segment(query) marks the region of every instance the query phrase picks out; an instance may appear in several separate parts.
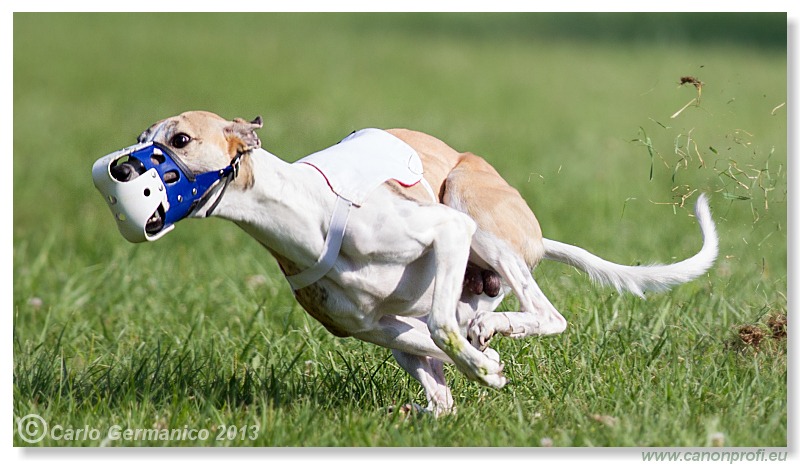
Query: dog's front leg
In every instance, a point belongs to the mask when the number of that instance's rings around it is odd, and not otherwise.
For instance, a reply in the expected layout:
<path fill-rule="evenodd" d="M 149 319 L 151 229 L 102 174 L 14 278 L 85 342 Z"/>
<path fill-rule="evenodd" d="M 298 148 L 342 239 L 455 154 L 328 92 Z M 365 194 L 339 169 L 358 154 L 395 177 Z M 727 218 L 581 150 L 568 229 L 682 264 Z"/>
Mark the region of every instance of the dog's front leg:
<path fill-rule="evenodd" d="M 448 414 L 455 411 L 453 397 L 445 379 L 442 361 L 431 357 L 415 355 L 397 350 L 392 350 L 392 353 L 399 365 L 422 385 L 428 403 L 427 410 L 437 417 L 443 414 Z"/>
<path fill-rule="evenodd" d="M 448 211 L 447 216 L 442 218 L 436 227 L 432 244 L 436 265 L 435 283 L 434 287 L 432 309 L 427 321 L 433 342 L 450 357 L 459 370 L 469 378 L 491 387 L 502 388 L 507 381 L 502 374 L 502 366 L 495 354 L 486 354 L 472 347 L 460 330 L 456 315 L 457 305 L 462 292 L 463 277 L 467 264 L 472 237 L 477 225 L 472 219 L 456 211 Z"/>
<path fill-rule="evenodd" d="M 354 337 L 391 349 L 393 354 L 400 365 L 413 377 L 422 384 L 428 400 L 428 409 L 437 414 L 452 412 L 452 396 L 446 384 L 441 368 L 441 363 L 452 363 L 452 359 L 441 350 L 433 341 L 424 318 L 385 315 L 370 329 L 356 333 Z M 499 355 L 492 348 L 485 348 L 483 354 L 495 363 L 499 363 Z"/>

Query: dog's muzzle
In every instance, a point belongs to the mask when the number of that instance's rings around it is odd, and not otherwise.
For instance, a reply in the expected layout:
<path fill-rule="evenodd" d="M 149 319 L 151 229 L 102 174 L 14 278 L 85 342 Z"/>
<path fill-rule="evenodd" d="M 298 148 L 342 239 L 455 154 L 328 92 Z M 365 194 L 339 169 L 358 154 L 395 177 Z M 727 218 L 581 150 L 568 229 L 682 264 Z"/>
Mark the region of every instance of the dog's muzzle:
<path fill-rule="evenodd" d="M 198 210 L 216 193 L 217 199 L 205 215 L 210 216 L 228 183 L 236 176 L 240 156 L 236 156 L 232 164 L 220 170 L 195 175 L 169 148 L 154 142 L 150 142 L 129 147 L 102 157 L 95 162 L 92 169 L 93 182 L 109 206 L 123 237 L 131 242 L 155 241 L 174 228 L 174 224 Z M 222 180 L 221 191 L 211 190 L 219 186 Z"/>

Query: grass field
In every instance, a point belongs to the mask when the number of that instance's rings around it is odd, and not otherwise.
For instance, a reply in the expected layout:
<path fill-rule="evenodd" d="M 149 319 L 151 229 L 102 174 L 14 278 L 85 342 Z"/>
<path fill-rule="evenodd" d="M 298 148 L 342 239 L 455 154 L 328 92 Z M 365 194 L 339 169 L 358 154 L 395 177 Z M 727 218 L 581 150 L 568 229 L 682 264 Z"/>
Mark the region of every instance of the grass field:
<path fill-rule="evenodd" d="M 787 307 L 786 48 L 759 40 L 748 45 L 747 36 L 693 38 L 676 16 L 655 35 L 624 37 L 586 35 L 610 18 L 584 17 L 571 25 L 580 35 L 536 33 L 553 18 L 487 15 L 154 15 L 16 14 L 14 19 L 13 406 L 16 418 L 37 413 L 52 427 L 98 429 L 100 438 L 44 438 L 33 446 L 705 446 L 723 439 L 726 446 L 783 446 L 787 444 L 787 344 L 780 327 Z M 526 340 L 494 339 L 510 383 L 500 392 L 484 388 L 447 369 L 459 413 L 441 419 L 388 411 L 407 402 L 425 403 L 420 387 L 394 363 L 388 350 L 331 335 L 300 309 L 269 254 L 232 224 L 219 220 L 185 221 L 160 242 L 133 246 L 124 241 L 91 181 L 89 169 L 96 158 L 134 142 L 137 134 L 157 120 L 190 109 L 208 109 L 229 118 L 263 116 L 262 143 L 270 151 L 290 161 L 332 144 L 356 128 L 409 127 L 437 135 L 456 148 L 485 156 L 531 204 L 548 238 L 576 244 L 619 263 L 667 262 L 689 256 L 701 246 L 691 209 L 699 191 L 709 192 L 720 237 L 720 259 L 707 276 L 669 292 L 640 299 L 593 286 L 583 274 L 559 264 L 543 263 L 535 272 L 540 285 L 571 324 L 562 336 Z M 164 442 L 105 438 L 115 425 L 122 429 L 206 429 L 207 439 Z M 785 28 L 785 20 L 753 15 L 751 29 Z M 701 99 L 670 118 L 699 95 L 694 86 L 677 84 L 690 74 L 703 82 Z M 15 430 L 14 445 L 29 446 Z"/>

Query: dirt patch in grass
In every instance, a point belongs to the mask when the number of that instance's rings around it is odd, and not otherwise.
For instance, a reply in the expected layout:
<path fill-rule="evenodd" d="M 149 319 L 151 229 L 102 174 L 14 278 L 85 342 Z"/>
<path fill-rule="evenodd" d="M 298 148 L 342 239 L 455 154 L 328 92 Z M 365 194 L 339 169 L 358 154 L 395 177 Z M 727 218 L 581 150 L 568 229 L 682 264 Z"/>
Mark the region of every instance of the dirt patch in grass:
<path fill-rule="evenodd" d="M 738 336 L 741 342 L 746 346 L 748 346 L 758 350 L 761 343 L 765 335 L 763 330 L 757 325 L 741 325 L 738 330 Z"/>
<path fill-rule="evenodd" d="M 773 338 L 778 339 L 787 339 L 787 318 L 785 313 L 779 313 L 773 315 L 769 317 L 767 321 L 767 325 L 770 329 Z"/>
<path fill-rule="evenodd" d="M 785 354 L 785 342 L 787 338 L 787 317 L 785 312 L 781 311 L 773 311 L 754 324 L 747 324 L 735 326 L 736 337 L 729 342 L 729 346 L 740 352 L 751 351 L 755 352 L 766 351 L 772 351 L 774 352 L 782 350 Z"/>

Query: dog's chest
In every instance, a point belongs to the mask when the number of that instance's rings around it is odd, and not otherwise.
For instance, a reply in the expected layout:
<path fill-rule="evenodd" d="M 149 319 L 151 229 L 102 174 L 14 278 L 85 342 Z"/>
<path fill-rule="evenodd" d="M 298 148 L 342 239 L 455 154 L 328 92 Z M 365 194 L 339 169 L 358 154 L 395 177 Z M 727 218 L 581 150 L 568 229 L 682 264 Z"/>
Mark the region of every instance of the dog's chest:
<path fill-rule="evenodd" d="M 306 287 L 294 291 L 295 298 L 304 309 L 307 312 L 324 326 L 330 332 L 338 337 L 348 337 L 350 334 L 340 327 L 336 325 L 335 321 L 331 318 L 328 308 L 329 292 L 317 282 Z M 283 257 L 271 251 L 273 255 L 276 259 L 284 275 L 291 275 L 296 273 L 300 270 L 294 263 Z"/>
<path fill-rule="evenodd" d="M 304 309 L 307 312 L 324 326 L 329 332 L 338 337 L 349 337 L 351 334 L 336 325 L 330 316 L 327 307 L 329 292 L 317 283 L 315 283 L 294 292 L 296 300 Z"/>
<path fill-rule="evenodd" d="M 421 159 L 414 149 L 398 138 L 385 131 L 377 129 L 364 129 L 352 133 L 338 144 L 298 160 L 295 164 L 307 164 L 318 170 L 325 178 L 332 192 L 360 207 L 373 190 L 388 180 L 394 180 L 407 187 L 419 183 L 422 178 L 423 170 Z"/>

